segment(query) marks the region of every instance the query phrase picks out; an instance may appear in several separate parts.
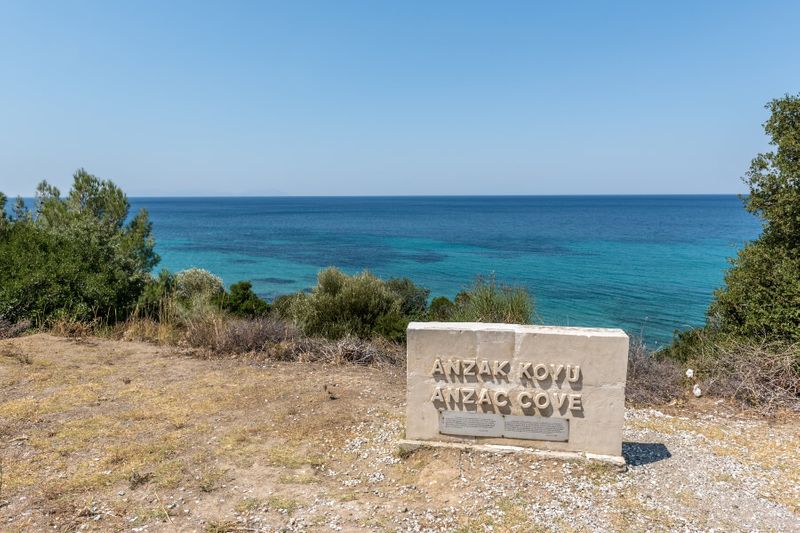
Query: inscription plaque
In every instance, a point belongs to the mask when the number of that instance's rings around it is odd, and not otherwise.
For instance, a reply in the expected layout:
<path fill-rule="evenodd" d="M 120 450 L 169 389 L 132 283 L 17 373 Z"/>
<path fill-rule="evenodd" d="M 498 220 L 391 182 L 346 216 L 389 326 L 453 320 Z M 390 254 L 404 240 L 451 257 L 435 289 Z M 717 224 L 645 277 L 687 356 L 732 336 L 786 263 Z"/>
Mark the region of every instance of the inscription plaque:
<path fill-rule="evenodd" d="M 444 411 L 440 413 L 440 432 L 444 434 L 467 436 L 501 437 L 503 432 L 503 419 L 502 415 L 469 413 L 452 411 Z"/>
<path fill-rule="evenodd" d="M 569 439 L 569 420 L 560 418 L 551 418 L 516 416 L 510 415 L 504 417 L 504 427 L 503 436 L 507 438 L 512 438 L 561 442 L 567 442 Z"/>
<path fill-rule="evenodd" d="M 499 437 L 560 442 L 567 442 L 569 438 L 569 421 L 565 419 L 549 419 L 545 418 L 508 415 L 470 413 L 452 411 L 442 411 L 439 415 L 439 433 L 462 436 L 491 437 Z"/>

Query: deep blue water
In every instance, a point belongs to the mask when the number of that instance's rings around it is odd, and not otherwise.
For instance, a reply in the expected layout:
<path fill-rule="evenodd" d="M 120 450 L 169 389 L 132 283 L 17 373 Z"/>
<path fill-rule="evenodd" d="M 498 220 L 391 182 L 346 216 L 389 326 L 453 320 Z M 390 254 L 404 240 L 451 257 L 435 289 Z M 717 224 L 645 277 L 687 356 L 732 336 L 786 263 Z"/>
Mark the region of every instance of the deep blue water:
<path fill-rule="evenodd" d="M 620 327 L 653 343 L 667 342 L 674 330 L 702 324 L 713 290 L 721 284 L 726 262 L 744 242 L 759 235 L 759 222 L 745 211 L 737 196 L 443 197 L 133 198 L 133 208 L 147 207 L 153 222 L 162 267 L 178 270 L 194 266 L 204 267 L 222 277 L 226 284 L 245 279 L 251 280 L 257 293 L 268 298 L 313 286 L 317 271 L 332 264 L 352 273 L 367 268 L 382 277 L 406 276 L 431 289 L 433 295 L 453 296 L 480 274 L 494 274 L 499 281 L 527 286 L 536 299 L 536 321 L 545 324 Z"/>

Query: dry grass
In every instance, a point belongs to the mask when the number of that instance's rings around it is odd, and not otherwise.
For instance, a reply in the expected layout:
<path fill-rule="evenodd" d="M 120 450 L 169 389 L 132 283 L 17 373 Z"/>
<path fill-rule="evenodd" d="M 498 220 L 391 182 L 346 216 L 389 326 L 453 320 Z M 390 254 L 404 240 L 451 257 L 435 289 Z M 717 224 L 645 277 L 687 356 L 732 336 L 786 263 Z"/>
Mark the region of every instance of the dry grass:
<path fill-rule="evenodd" d="M 289 497 L 278 495 L 274 495 L 269 498 L 268 503 L 269 507 L 289 515 L 291 516 L 297 509 L 300 505 L 297 500 Z"/>
<path fill-rule="evenodd" d="M 702 386 L 709 395 L 732 398 L 743 406 L 754 409 L 765 414 L 773 414 L 782 409 L 789 409 L 800 411 L 800 346 L 763 341 L 759 342 L 747 342 L 728 339 L 725 343 L 718 343 L 710 350 L 701 350 L 690 364 L 694 366 L 702 380 Z"/>
<path fill-rule="evenodd" d="M 101 326 L 100 321 L 87 322 L 78 320 L 68 317 L 59 317 L 51 322 L 48 326 L 49 331 L 54 335 L 62 337 L 75 338 L 82 338 L 91 336 L 96 333 Z"/>
<path fill-rule="evenodd" d="M 635 405 L 651 405 L 667 403 L 680 396 L 684 393 L 682 370 L 674 362 L 659 359 L 652 351 L 648 350 L 640 339 L 632 339 L 629 351 L 627 379 L 626 386 L 626 400 Z"/>
<path fill-rule="evenodd" d="M 17 337 L 23 334 L 26 330 L 30 329 L 32 325 L 30 321 L 26 320 L 14 323 L 0 316 L 0 339 L 3 339 Z"/>
<path fill-rule="evenodd" d="M 158 344 L 171 345 L 177 345 L 181 338 L 181 332 L 177 327 L 167 322 L 158 321 L 147 318 L 138 318 L 131 318 L 116 327 L 114 331 L 114 336 L 123 340 L 130 341 L 138 341 L 153 342 Z"/>
<path fill-rule="evenodd" d="M 215 520 L 208 523 L 204 529 L 205 533 L 237 533 L 247 531 L 253 531 L 249 528 L 246 528 L 234 521 L 228 520 Z"/>
<path fill-rule="evenodd" d="M 30 355 L 11 350 L 5 347 L 0 350 L 0 356 L 9 358 L 16 361 L 21 364 L 29 365 L 33 363 L 33 359 Z"/>
<path fill-rule="evenodd" d="M 113 509 L 116 519 L 104 518 L 101 530 L 120 529 L 124 524 L 169 523 L 162 509 L 150 500 L 181 491 L 208 506 L 213 517 L 218 499 L 227 497 L 231 482 L 245 472 L 268 492 L 251 496 L 266 501 L 272 492 L 297 487 L 317 491 L 326 479 L 315 475 L 315 469 L 335 457 L 334 445 L 347 439 L 353 425 L 368 416 L 357 406 L 359 390 L 353 380 L 384 375 L 374 370 L 323 364 L 299 366 L 295 363 L 272 362 L 265 369 L 243 364 L 229 358 L 201 359 L 177 355 L 163 346 L 96 339 L 62 339 L 40 334 L 2 342 L 0 353 L 15 355 L 0 358 L 0 455 L 3 461 L 1 498 L 16 502 L 24 494 L 27 507 L 36 511 L 26 519 L 32 531 L 54 519 L 59 527 L 90 522 L 92 517 L 77 517 L 89 495 Z M 340 398 L 332 402 L 322 392 L 322 384 L 330 380 L 340 384 Z M 403 387 L 396 378 L 392 380 L 393 397 L 399 397 Z M 283 505 L 284 516 L 297 506 Z M 372 387 L 387 388 L 377 380 Z M 126 502 L 115 494 L 124 491 Z M 192 503 L 197 513 L 207 512 Z M 300 506 L 304 499 L 291 496 Z M 0 506 L 0 519 L 5 520 L 4 510 Z"/>
<path fill-rule="evenodd" d="M 218 313 L 210 312 L 185 320 L 185 325 L 180 326 L 170 323 L 157 322 L 146 318 L 133 318 L 117 328 L 114 333 L 116 338 L 193 348 L 196 354 L 207 357 L 218 356 L 245 356 L 250 360 L 275 361 L 320 362 L 334 364 L 382 365 L 403 365 L 405 360 L 405 349 L 403 345 L 380 338 L 367 340 L 351 337 L 335 340 L 306 337 L 289 322 L 272 318 L 248 319 L 231 318 Z"/>

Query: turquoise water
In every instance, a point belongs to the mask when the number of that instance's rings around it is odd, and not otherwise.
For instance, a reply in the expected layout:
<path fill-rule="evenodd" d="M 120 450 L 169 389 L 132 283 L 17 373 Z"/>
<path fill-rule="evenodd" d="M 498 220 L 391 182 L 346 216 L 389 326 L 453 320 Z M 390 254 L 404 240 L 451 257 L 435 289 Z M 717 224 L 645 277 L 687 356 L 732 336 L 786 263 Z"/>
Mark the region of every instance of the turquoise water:
<path fill-rule="evenodd" d="M 536 299 L 535 321 L 543 324 L 620 327 L 653 343 L 668 342 L 674 330 L 702 324 L 713 290 L 721 284 L 726 261 L 744 242 L 759 235 L 759 222 L 745 211 L 737 196 L 402 197 L 133 198 L 132 206 L 149 209 L 162 265 L 172 271 L 199 265 L 221 276 L 226 284 L 245 279 L 251 280 L 257 292 L 267 298 L 308 288 L 321 268 L 334 264 L 351 273 L 366 268 L 382 277 L 407 276 L 436 294 L 452 297 L 479 274 L 495 274 L 499 281 L 527 286 Z"/>

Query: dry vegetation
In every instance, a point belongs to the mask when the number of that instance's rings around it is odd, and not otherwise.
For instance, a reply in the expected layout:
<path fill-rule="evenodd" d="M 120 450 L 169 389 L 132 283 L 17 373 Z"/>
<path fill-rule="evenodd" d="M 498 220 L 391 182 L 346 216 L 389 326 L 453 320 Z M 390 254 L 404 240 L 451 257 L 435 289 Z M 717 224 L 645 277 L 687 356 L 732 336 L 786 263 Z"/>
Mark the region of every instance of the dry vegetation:
<path fill-rule="evenodd" d="M 182 328 L 145 319 L 131 319 L 111 332 L 111 337 L 129 340 L 146 341 L 192 349 L 194 354 L 203 357 L 226 356 L 243 357 L 252 360 L 322 362 L 337 364 L 350 363 L 362 365 L 402 365 L 405 357 L 403 345 L 380 338 L 369 340 L 350 337 L 334 340 L 307 337 L 291 324 L 283 320 L 271 318 L 239 319 L 212 314 L 193 320 Z"/>
<path fill-rule="evenodd" d="M 683 382 L 684 373 L 675 363 L 657 358 L 639 339 L 633 339 L 629 351 L 626 391 L 626 400 L 635 405 L 659 405 L 668 403 L 681 397 L 685 394 L 686 388 Z"/>
<path fill-rule="evenodd" d="M 800 474 L 798 418 L 786 414 L 772 422 L 719 414 L 722 407 L 701 398 L 673 408 L 669 412 L 629 409 L 624 450 L 631 467 L 623 473 L 600 465 L 442 450 L 422 450 L 409 454 L 400 451 L 404 412 L 404 375 L 401 365 L 351 365 L 331 362 L 374 361 L 378 347 L 345 340 L 323 346 L 330 352 L 305 357 L 299 349 L 291 362 L 275 361 L 253 352 L 247 359 L 226 357 L 200 358 L 196 350 L 95 338 L 60 338 L 42 334 L 0 341 L 0 530 L 272 531 L 277 529 L 318 531 L 389 530 L 497 531 L 558 530 L 725 529 L 799 529 Z"/>
<path fill-rule="evenodd" d="M 0 339 L 12 338 L 18 336 L 31 327 L 30 321 L 12 322 L 0 316 Z"/>
<path fill-rule="evenodd" d="M 699 387 L 702 395 L 724 400 L 733 403 L 741 409 L 763 416 L 773 417 L 786 410 L 800 412 L 800 346 L 782 343 L 746 341 L 734 338 L 724 338 L 698 343 L 694 355 L 684 363 L 680 364 L 658 352 L 654 353 L 646 348 L 639 339 L 632 339 L 629 354 L 626 399 L 631 405 L 646 406 L 656 406 L 683 400 L 688 397 L 694 385 Z M 686 376 L 687 369 L 692 369 L 694 374 L 691 379 Z"/>
<path fill-rule="evenodd" d="M 704 387 L 711 396 L 730 398 L 764 413 L 772 413 L 782 408 L 800 409 L 800 350 L 798 346 L 764 341 L 758 342 L 746 342 L 732 339 L 724 343 L 717 344 L 708 350 L 701 350 L 692 363 L 704 378 Z"/>

